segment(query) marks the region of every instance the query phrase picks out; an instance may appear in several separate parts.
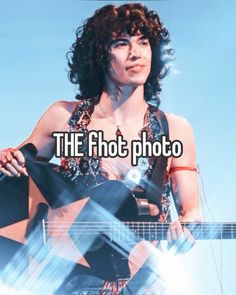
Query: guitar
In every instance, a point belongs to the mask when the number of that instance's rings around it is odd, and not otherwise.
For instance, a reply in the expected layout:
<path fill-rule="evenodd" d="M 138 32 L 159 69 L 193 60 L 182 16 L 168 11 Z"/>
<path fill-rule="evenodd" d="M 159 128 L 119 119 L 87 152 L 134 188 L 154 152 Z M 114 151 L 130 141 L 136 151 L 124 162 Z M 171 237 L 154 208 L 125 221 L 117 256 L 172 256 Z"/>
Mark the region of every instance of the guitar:
<path fill-rule="evenodd" d="M 112 281 L 120 278 L 129 277 L 128 258 L 130 251 L 137 242 L 141 240 L 165 240 L 167 236 L 167 231 L 170 223 L 163 223 L 157 222 L 157 217 L 149 216 L 139 215 L 138 205 L 134 193 L 127 188 L 126 185 L 118 181 L 107 181 L 94 187 L 93 189 L 89 190 L 82 188 L 82 190 L 75 187 L 70 188 L 60 176 L 47 164 L 25 159 L 29 173 L 45 198 L 46 202 L 39 204 L 38 211 L 29 224 L 26 236 L 28 242 L 26 245 L 27 251 L 22 251 L 27 255 L 35 254 L 41 247 L 40 240 L 44 242 L 45 248 L 50 248 L 51 233 L 61 241 L 58 246 L 69 252 L 63 242 L 65 235 L 69 236 L 89 264 L 90 268 L 83 268 L 82 271 L 91 273 L 106 280 Z M 182 225 L 188 228 L 196 239 L 236 239 L 236 223 L 182 223 Z M 70 204 L 75 204 L 78 200 L 82 200 L 86 197 L 89 197 L 81 212 L 75 211 L 75 217 L 72 223 L 68 224 L 62 218 L 59 223 L 49 219 L 51 209 L 51 211 L 66 207 L 70 208 Z M 9 200 L 10 191 L 14 186 L 12 185 L 15 180 L 6 178 L 1 183 L 1 197 L 5 196 L 4 200 Z M 15 222 L 10 215 L 11 211 L 4 208 L 3 212 L 9 212 L 9 219 L 1 218 L 2 226 Z M 25 208 L 19 220 L 27 219 L 27 212 Z M 12 251 L 4 262 L 4 266 L 13 257 Z M 26 177 L 21 180 L 26 188 L 28 181 Z M 75 262 L 75 268 L 81 270 Z M 26 199 L 27 195 L 25 192 L 23 198 Z M 42 254 L 41 259 L 45 259 Z M 40 238 L 42 233 L 43 239 Z"/>
<path fill-rule="evenodd" d="M 93 188 L 89 193 L 89 199 L 73 223 L 68 227 L 67 222 L 54 222 L 42 217 L 42 225 L 44 242 L 46 245 L 49 240 L 51 234 L 62 241 L 65 235 L 68 234 L 80 250 L 96 275 L 106 280 L 115 280 L 120 277 L 124 277 L 129 276 L 128 261 L 128 257 L 131 250 L 138 241 L 145 240 L 167 240 L 167 231 L 170 223 L 166 222 L 158 222 L 156 216 L 139 215 L 138 204 L 133 192 L 128 189 L 125 184 L 115 180 L 107 181 Z M 199 240 L 212 239 L 236 239 L 236 223 L 212 223 L 208 222 L 200 223 L 195 223 L 183 222 L 182 225 L 190 230 L 195 239 Z M 104 261 L 106 262 L 106 267 L 102 268 Z"/>

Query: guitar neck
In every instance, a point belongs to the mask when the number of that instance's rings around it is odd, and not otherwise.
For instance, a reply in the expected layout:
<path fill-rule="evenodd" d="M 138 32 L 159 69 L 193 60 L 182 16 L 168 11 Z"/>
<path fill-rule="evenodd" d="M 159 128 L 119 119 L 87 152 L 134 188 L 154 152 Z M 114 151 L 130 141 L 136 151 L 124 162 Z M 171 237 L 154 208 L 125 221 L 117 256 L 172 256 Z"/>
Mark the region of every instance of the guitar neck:
<path fill-rule="evenodd" d="M 210 222 L 194 223 L 185 222 L 180 224 L 189 229 L 192 234 L 196 240 L 220 239 L 236 239 L 236 223 L 227 223 L 229 222 L 221 223 L 214 223 Z M 167 231 L 169 227 L 170 223 L 150 222 L 128 222 L 124 223 L 141 238 L 148 240 L 167 240 Z"/>
<path fill-rule="evenodd" d="M 119 222 L 74 222 L 72 226 L 68 227 L 67 223 L 56 223 L 43 221 L 43 228 L 46 233 L 53 231 L 57 236 L 62 236 L 67 232 L 71 235 L 79 236 L 82 235 L 104 235 L 108 237 L 112 240 L 123 240 L 130 239 L 138 241 L 143 239 L 148 241 L 155 240 L 167 240 L 167 233 L 170 223 L 166 222 L 139 222 L 135 221 Z M 180 224 L 190 231 L 196 240 L 229 239 L 236 239 L 236 223 L 215 223 L 209 222 L 195 223 L 185 222 Z"/>

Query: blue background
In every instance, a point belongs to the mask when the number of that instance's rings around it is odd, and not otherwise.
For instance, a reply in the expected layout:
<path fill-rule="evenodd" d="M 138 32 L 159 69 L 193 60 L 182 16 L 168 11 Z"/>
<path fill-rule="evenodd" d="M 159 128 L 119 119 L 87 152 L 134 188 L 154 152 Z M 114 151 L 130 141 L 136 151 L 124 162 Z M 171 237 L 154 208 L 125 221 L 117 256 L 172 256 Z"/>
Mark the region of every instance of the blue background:
<path fill-rule="evenodd" d="M 234 171 L 236 164 L 234 152 L 236 143 L 235 128 L 236 105 L 235 101 L 236 37 L 236 2 L 228 0 L 224 1 L 211 0 L 212 1 L 142 1 L 151 9 L 157 10 L 172 36 L 172 45 L 176 52 L 176 59 L 169 77 L 164 81 L 162 97 L 162 109 L 186 117 L 193 126 L 197 145 L 197 156 L 201 174 L 204 181 L 206 201 L 202 195 L 206 220 L 221 221 L 236 221 L 236 202 L 234 186 Z M 67 79 L 67 62 L 65 56 L 75 38 L 75 29 L 88 17 L 92 15 L 95 9 L 110 3 L 121 4 L 129 1 L 89 1 L 63 0 L 57 1 L 31 0 L 0 0 L 0 127 L 0 148 L 19 145 L 30 134 L 34 125 L 49 105 L 57 100 L 74 100 L 75 87 Z M 222 283 L 226 295 L 235 295 L 234 287 L 236 259 L 235 249 L 236 241 L 209 242 L 199 241 L 191 252 L 180 259 L 192 286 L 186 286 L 187 294 L 207 295 L 212 294 L 217 295 L 222 293 L 217 273 L 222 273 Z M 200 180 L 201 193 L 204 186 Z"/>

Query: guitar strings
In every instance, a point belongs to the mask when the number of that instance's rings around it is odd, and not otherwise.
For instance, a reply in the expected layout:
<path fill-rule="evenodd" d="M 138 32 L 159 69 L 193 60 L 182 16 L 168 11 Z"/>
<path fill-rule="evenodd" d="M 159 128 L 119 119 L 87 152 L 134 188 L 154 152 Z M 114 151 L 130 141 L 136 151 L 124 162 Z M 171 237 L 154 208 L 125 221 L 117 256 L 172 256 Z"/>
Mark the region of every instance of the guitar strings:
<path fill-rule="evenodd" d="M 219 243 L 220 247 L 220 262 L 218 267 L 215 253 L 212 242 L 210 239 L 210 244 L 213 261 L 214 263 L 217 276 L 220 287 L 221 294 L 224 295 L 225 295 L 225 291 L 224 290 L 222 272 L 223 274 L 223 254 L 222 256 L 223 251 L 222 242 L 220 239 Z M 213 219 L 212 216 L 210 208 L 208 204 L 207 197 L 206 199 L 205 186 L 204 179 L 201 173 L 200 172 L 200 167 L 198 164 L 198 174 L 200 178 L 202 191 L 204 200 L 210 217 Z M 203 211 L 204 213 L 204 209 L 202 197 L 200 194 L 200 198 Z"/>
<path fill-rule="evenodd" d="M 57 233 L 64 233 L 68 232 L 71 234 L 77 233 L 90 234 L 98 234 L 102 232 L 110 231 L 110 234 L 114 234 L 122 229 L 125 229 L 123 224 L 111 222 L 101 222 L 100 224 L 96 222 L 77 222 L 68 228 L 69 222 L 60 223 L 60 222 L 55 223 L 51 222 L 51 225 L 45 224 L 45 231 L 54 235 Z M 228 223 L 230 224 L 221 224 L 217 223 L 215 224 L 209 223 L 205 224 L 197 223 L 186 223 L 183 225 L 188 225 L 190 230 L 196 235 L 198 234 L 200 238 L 200 236 L 207 232 L 209 234 L 208 236 L 212 237 L 217 235 L 223 238 L 227 235 L 228 237 L 229 233 L 232 239 L 234 237 L 233 233 L 235 229 L 236 224 Z M 170 228 L 168 224 L 146 222 L 139 222 L 138 224 L 133 222 L 126 222 L 125 225 L 130 223 L 129 229 L 134 230 L 134 233 L 139 234 L 148 235 L 154 236 L 166 233 L 167 229 Z M 86 232 L 83 231 L 86 230 Z"/>
<path fill-rule="evenodd" d="M 98 234 L 109 231 L 110 235 L 117 234 L 116 231 L 125 230 L 124 226 L 127 225 L 129 229 L 134 231 L 134 234 L 144 235 L 144 236 L 148 235 L 152 237 L 161 236 L 163 237 L 166 233 L 169 227 L 169 223 L 149 222 L 132 222 L 132 221 L 120 223 L 118 222 L 90 222 L 74 222 L 68 229 L 68 226 L 72 223 L 68 222 L 45 222 L 45 231 L 54 235 L 62 233 L 67 233 L 73 234 L 77 233 L 84 234 Z M 236 228 L 236 223 L 226 223 L 222 224 L 209 222 L 210 223 L 182 223 L 182 226 L 187 226 L 189 230 L 193 232 L 195 236 L 199 238 L 204 235 L 207 231 L 207 237 L 214 238 L 218 237 L 225 238 L 225 236 L 229 237 L 234 238 L 234 232 Z M 86 232 L 83 231 L 86 230 Z"/>

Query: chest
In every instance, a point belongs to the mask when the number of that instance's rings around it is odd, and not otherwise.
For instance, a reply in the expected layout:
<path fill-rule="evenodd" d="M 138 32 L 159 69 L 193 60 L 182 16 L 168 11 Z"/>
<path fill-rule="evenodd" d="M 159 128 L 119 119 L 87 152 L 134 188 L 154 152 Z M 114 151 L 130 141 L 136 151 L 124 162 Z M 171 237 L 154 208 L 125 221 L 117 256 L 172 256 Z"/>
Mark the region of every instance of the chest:
<path fill-rule="evenodd" d="M 136 167 L 132 167 L 132 149 L 134 141 L 140 141 L 140 132 L 145 129 L 148 133 L 148 141 L 158 140 L 163 133 L 162 127 L 157 117 L 156 110 L 147 109 L 146 113 L 139 116 L 133 116 L 125 122 L 119 121 L 119 126 L 117 126 L 115 121 L 112 121 L 107 117 L 96 116 L 96 111 L 90 112 L 88 108 L 82 105 L 76 108 L 68 122 L 68 129 L 73 132 L 98 131 L 102 133 L 103 141 L 107 144 L 113 142 L 113 144 L 117 142 L 117 130 L 121 133 L 123 141 L 125 141 L 125 147 L 127 151 L 126 155 L 119 156 L 119 154 L 111 156 L 109 154 L 105 156 L 96 154 L 96 150 L 92 153 L 94 157 L 90 158 L 86 157 L 83 161 L 91 163 L 98 155 L 101 163 L 95 166 L 102 168 L 103 173 L 105 169 L 106 178 L 123 180 L 129 171 Z M 65 161 L 72 161 L 70 166 L 76 171 L 78 170 L 78 174 L 82 174 L 79 167 L 82 159 L 68 159 Z M 154 158 L 150 159 L 144 159 L 146 164 L 144 169 L 149 169 L 153 164 Z M 85 146 L 84 145 L 86 151 L 86 144 Z"/>
<path fill-rule="evenodd" d="M 110 179 L 122 179 L 128 172 L 132 167 L 131 163 L 132 147 L 132 141 L 136 140 L 140 140 L 139 134 L 142 129 L 144 124 L 139 120 L 133 120 L 125 124 L 121 124 L 120 126 L 117 126 L 111 122 L 105 119 L 92 119 L 90 124 L 88 126 L 88 131 L 102 131 L 104 147 L 110 145 L 111 149 L 115 144 L 118 149 L 118 154 L 115 156 L 102 157 L 102 163 L 103 167 L 108 173 Z M 118 127 L 122 137 L 122 144 L 123 142 L 122 148 L 127 150 L 127 156 L 120 156 L 121 152 L 119 152 L 121 145 L 118 144 L 117 137 L 117 133 Z M 96 148 L 95 153 L 96 155 Z"/>

